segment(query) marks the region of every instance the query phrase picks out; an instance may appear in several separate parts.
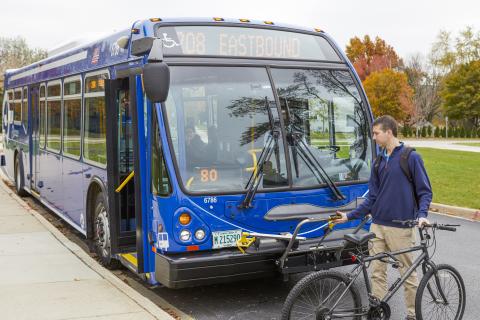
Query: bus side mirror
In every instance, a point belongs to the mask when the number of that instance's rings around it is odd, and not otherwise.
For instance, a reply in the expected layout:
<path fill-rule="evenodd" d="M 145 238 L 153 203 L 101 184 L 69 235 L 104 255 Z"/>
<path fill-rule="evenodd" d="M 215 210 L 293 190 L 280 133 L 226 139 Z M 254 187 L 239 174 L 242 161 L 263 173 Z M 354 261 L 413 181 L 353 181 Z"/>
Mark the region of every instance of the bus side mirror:
<path fill-rule="evenodd" d="M 146 37 L 132 41 L 131 55 L 139 56 L 148 54 L 147 61 L 143 68 L 143 83 L 145 92 L 148 98 L 153 102 L 163 102 L 167 100 L 170 81 L 170 74 L 168 65 L 163 62 L 163 43 L 161 39 L 150 37 Z"/>
<path fill-rule="evenodd" d="M 143 71 L 143 79 L 144 89 L 147 96 L 152 102 L 165 102 L 168 96 L 169 87 L 170 83 L 170 73 L 168 65 L 163 62 L 154 62 L 152 63 L 148 63 L 144 66 Z"/>

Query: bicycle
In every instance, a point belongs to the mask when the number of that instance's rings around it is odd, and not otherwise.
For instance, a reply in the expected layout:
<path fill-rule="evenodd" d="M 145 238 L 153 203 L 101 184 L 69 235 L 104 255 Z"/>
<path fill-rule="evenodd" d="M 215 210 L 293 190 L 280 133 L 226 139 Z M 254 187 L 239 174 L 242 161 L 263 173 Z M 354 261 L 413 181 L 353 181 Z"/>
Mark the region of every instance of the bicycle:
<path fill-rule="evenodd" d="M 436 244 L 435 230 L 456 231 L 456 225 L 446 225 L 434 223 L 418 229 L 420 234 L 420 245 L 392 252 L 385 252 L 370 256 L 360 248 L 376 235 L 371 232 L 363 234 L 348 234 L 344 236 L 347 244 L 353 245 L 355 252 L 348 252 L 351 257 L 357 264 L 347 275 L 337 271 L 319 271 L 308 275 L 298 282 L 289 293 L 282 309 L 281 319 L 314 319 L 318 320 L 343 319 L 361 320 L 364 316 L 371 320 L 386 320 L 390 318 L 391 313 L 388 302 L 410 275 L 415 270 L 421 265 L 424 274 L 418 286 L 415 302 L 416 320 L 433 319 L 451 319 L 460 320 L 463 316 L 466 300 L 465 286 L 461 276 L 455 268 L 447 264 L 435 264 L 431 259 L 435 252 L 430 256 L 428 249 Z M 395 256 L 413 251 L 421 251 L 420 255 L 415 260 L 410 268 L 389 287 L 385 296 L 380 300 L 373 296 L 371 292 L 371 286 L 367 271 L 371 261 L 378 260 L 391 264 L 395 268 L 401 267 L 401 263 Z M 361 296 L 354 281 L 363 273 L 368 297 L 368 305 L 362 305 Z M 410 227 L 418 226 L 417 220 L 395 221 Z"/>

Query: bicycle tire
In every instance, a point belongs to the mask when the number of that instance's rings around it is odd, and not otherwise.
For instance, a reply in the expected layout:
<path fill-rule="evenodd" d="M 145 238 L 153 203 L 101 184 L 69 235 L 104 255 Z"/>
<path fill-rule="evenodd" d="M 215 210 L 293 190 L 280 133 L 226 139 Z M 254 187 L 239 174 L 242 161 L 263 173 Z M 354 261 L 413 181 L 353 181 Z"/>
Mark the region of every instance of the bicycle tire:
<path fill-rule="evenodd" d="M 343 284 L 343 290 L 349 284 L 349 279 L 342 273 L 334 271 L 319 271 L 308 275 L 299 281 L 292 289 L 289 293 L 283 306 L 281 316 L 281 320 L 291 320 L 296 319 L 295 314 L 295 306 L 299 303 L 305 305 L 309 304 L 312 308 L 311 313 L 311 319 L 319 319 L 317 312 L 321 312 L 328 311 L 328 302 L 333 303 L 337 300 L 332 299 L 336 294 L 329 298 L 323 307 L 313 305 L 314 302 L 320 298 L 325 298 L 322 294 L 326 288 L 322 287 L 327 285 L 330 281 L 330 287 L 335 288 L 331 283 Z M 347 307 L 348 310 L 352 309 L 360 312 L 362 306 L 361 301 L 361 297 L 357 287 L 354 283 L 342 299 L 351 298 L 347 301 L 352 305 Z M 303 314 L 300 318 L 305 319 L 310 319 L 304 315 L 310 314 L 307 307 L 302 306 Z M 300 303 L 300 299 L 305 295 L 313 292 L 314 297 L 305 297 L 309 301 Z M 350 318 L 341 318 L 344 319 L 361 320 L 361 316 L 353 316 Z M 344 291 L 342 290 L 338 290 L 338 297 Z M 342 306 L 342 303 L 338 303 L 337 307 Z"/>
<path fill-rule="evenodd" d="M 415 304 L 416 320 L 426 320 L 433 319 L 460 320 L 462 319 L 466 303 L 466 294 L 464 282 L 459 272 L 453 266 L 445 264 L 439 264 L 434 269 L 430 269 L 423 277 L 420 283 L 416 295 Z M 436 272 L 439 277 L 439 283 L 447 299 L 448 305 L 438 300 L 441 299 L 435 277 Z M 435 293 L 436 297 L 432 297 L 431 292 Z M 455 290 L 458 290 L 458 296 L 455 295 Z M 428 305 L 433 306 L 428 309 Z M 429 286 L 430 290 L 426 288 Z"/>

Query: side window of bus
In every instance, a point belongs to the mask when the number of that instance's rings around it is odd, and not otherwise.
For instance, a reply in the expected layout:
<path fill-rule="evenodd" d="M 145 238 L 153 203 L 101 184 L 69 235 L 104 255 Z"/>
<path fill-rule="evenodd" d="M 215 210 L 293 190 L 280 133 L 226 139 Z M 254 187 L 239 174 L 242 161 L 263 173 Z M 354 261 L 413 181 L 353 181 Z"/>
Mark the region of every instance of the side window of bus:
<path fill-rule="evenodd" d="M 21 120 L 21 103 L 22 93 L 21 89 L 16 89 L 14 92 L 14 98 L 13 105 L 14 115 L 13 119 L 16 124 L 20 124 Z"/>
<path fill-rule="evenodd" d="M 40 86 L 39 103 L 40 108 L 39 123 L 39 147 L 41 148 L 45 148 L 45 140 L 46 114 L 46 92 L 45 85 Z"/>
<path fill-rule="evenodd" d="M 152 194 L 162 196 L 168 196 L 171 192 L 171 188 L 163 154 L 161 146 L 159 127 L 155 109 L 152 115 L 151 140 L 151 174 L 152 178 L 151 185 L 151 190 Z"/>
<path fill-rule="evenodd" d="M 46 145 L 49 150 L 56 152 L 60 152 L 61 148 L 61 86 L 59 81 L 54 83 L 49 83 L 47 86 L 47 101 L 46 105 L 47 113 L 47 141 Z"/>
<path fill-rule="evenodd" d="M 67 79 L 64 80 L 64 91 L 63 99 L 64 103 L 63 124 L 63 153 L 78 159 L 80 157 L 81 133 L 81 81 L 79 77 Z"/>
<path fill-rule="evenodd" d="M 98 163 L 102 165 L 106 165 L 106 114 L 105 91 L 105 81 L 108 77 L 108 73 L 100 73 L 102 74 L 86 75 L 85 79 L 84 112 L 84 149 L 83 154 L 85 159 Z"/>
<path fill-rule="evenodd" d="M 26 131 L 28 128 L 28 92 L 27 87 L 24 87 L 23 89 L 22 102 L 22 124 Z"/>

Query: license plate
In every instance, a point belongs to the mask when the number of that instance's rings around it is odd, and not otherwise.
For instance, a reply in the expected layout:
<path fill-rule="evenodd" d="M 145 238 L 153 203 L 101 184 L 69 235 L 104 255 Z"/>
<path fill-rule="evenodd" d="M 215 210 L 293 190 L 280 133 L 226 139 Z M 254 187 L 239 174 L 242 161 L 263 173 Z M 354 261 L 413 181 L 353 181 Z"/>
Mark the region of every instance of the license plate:
<path fill-rule="evenodd" d="M 229 247 L 233 247 L 237 246 L 237 242 L 241 237 L 242 231 L 240 230 L 230 230 L 226 231 L 222 231 L 212 232 L 213 244 L 213 249 Z"/>

